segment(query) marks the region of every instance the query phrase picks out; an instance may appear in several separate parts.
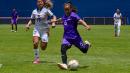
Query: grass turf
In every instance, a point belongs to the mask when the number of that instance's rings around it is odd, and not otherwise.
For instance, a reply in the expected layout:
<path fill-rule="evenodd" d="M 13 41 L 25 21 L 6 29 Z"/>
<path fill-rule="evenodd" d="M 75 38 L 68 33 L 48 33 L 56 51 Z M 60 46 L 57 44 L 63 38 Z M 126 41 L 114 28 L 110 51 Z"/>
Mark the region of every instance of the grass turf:
<path fill-rule="evenodd" d="M 10 25 L 0 25 L 0 64 L 2 64 L 2 66 L 0 69 L 0 73 L 76 73 L 74 72 L 79 73 L 130 73 L 130 26 L 122 26 L 121 29 L 121 36 L 119 37 L 114 37 L 113 28 L 113 26 L 111 25 L 93 25 L 91 31 L 86 31 L 83 26 L 79 26 L 78 29 L 83 39 L 84 40 L 88 40 L 92 43 L 92 47 L 91 48 L 88 52 L 87 54 L 82 54 L 76 47 L 72 47 L 68 52 L 68 60 L 75 59 L 79 60 L 80 66 L 78 70 L 79 71 L 76 71 L 62 70 L 57 67 L 57 63 L 60 62 L 61 62 L 60 53 L 60 46 L 63 33 L 63 28 L 62 26 L 58 26 L 54 29 L 51 29 L 48 46 L 46 50 L 45 51 L 41 51 L 40 49 L 40 58 L 42 62 L 41 64 L 36 65 L 32 64 L 33 58 L 34 56 L 32 42 L 32 34 L 33 26 L 27 33 L 23 25 L 19 25 L 18 28 L 18 32 L 10 32 Z"/>

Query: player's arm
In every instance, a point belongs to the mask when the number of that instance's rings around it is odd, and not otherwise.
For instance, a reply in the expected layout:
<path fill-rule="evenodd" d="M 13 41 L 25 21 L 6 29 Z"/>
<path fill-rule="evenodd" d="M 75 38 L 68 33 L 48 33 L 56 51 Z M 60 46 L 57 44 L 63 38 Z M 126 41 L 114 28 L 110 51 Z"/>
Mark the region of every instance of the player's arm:
<path fill-rule="evenodd" d="M 113 15 L 113 19 L 115 22 L 116 18 L 116 14 Z"/>
<path fill-rule="evenodd" d="M 56 17 L 57 16 L 53 15 L 51 20 L 52 24 L 52 28 L 55 28 L 56 24 L 55 25 Z"/>
<path fill-rule="evenodd" d="M 26 27 L 26 31 L 28 31 L 32 23 L 32 20 L 29 20 L 28 24 L 24 27 Z"/>
<path fill-rule="evenodd" d="M 16 21 L 18 21 L 19 16 L 17 12 L 16 16 L 17 15 Z"/>
<path fill-rule="evenodd" d="M 84 20 L 80 19 L 79 22 L 81 24 L 87 29 L 90 30 L 91 28 L 90 27 Z"/>
<path fill-rule="evenodd" d="M 29 21 L 25 27 L 26 27 L 26 31 L 28 31 L 33 22 L 34 20 L 35 22 L 35 15 L 33 13 L 35 12 L 32 12 L 31 17 Z"/>
<path fill-rule="evenodd" d="M 62 18 L 59 18 L 55 20 L 51 20 L 51 23 L 56 22 L 61 22 L 62 20 Z"/>
<path fill-rule="evenodd" d="M 123 20 L 121 19 L 123 19 L 122 14 L 120 14 L 121 24 L 123 24 Z"/>

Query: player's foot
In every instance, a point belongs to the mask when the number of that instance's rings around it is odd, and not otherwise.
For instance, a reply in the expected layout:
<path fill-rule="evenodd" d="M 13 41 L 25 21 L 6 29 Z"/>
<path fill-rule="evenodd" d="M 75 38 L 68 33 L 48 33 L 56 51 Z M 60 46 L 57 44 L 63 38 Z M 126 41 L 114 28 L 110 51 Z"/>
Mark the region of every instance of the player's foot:
<path fill-rule="evenodd" d="M 11 30 L 11 32 L 14 32 L 14 30 Z"/>
<path fill-rule="evenodd" d="M 85 43 L 86 44 L 90 45 L 89 46 L 89 49 L 91 47 L 91 43 L 90 42 L 86 40 Z"/>
<path fill-rule="evenodd" d="M 13 31 L 16 32 L 18 31 Z"/>
<path fill-rule="evenodd" d="M 38 58 L 36 58 L 33 62 L 33 64 L 39 64 L 40 63 L 40 59 Z"/>
<path fill-rule="evenodd" d="M 67 64 L 59 63 L 57 64 L 60 69 L 67 70 L 68 68 Z"/>

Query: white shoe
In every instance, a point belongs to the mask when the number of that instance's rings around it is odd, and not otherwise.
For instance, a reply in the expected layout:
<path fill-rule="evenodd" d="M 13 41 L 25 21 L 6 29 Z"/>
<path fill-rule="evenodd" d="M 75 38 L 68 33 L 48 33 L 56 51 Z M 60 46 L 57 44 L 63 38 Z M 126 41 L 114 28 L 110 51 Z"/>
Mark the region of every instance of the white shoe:
<path fill-rule="evenodd" d="M 85 43 L 86 44 L 90 45 L 88 46 L 91 47 L 91 43 L 90 42 L 86 40 Z"/>
<path fill-rule="evenodd" d="M 18 31 L 13 31 L 16 32 Z"/>
<path fill-rule="evenodd" d="M 68 68 L 67 64 L 59 63 L 57 64 L 60 69 L 67 70 Z"/>
<path fill-rule="evenodd" d="M 33 64 L 39 64 L 40 63 L 40 59 L 38 58 L 36 58 L 33 62 Z"/>
<path fill-rule="evenodd" d="M 11 30 L 11 32 L 14 32 L 14 30 Z"/>

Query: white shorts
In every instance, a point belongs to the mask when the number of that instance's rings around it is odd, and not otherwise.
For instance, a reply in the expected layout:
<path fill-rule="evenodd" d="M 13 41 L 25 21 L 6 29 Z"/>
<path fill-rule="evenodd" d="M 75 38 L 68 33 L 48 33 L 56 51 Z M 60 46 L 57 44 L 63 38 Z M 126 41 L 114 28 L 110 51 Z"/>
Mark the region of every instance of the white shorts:
<path fill-rule="evenodd" d="M 36 36 L 41 38 L 42 42 L 48 42 L 48 34 L 47 33 L 42 31 L 42 32 L 35 29 L 33 31 L 33 36 Z"/>
<path fill-rule="evenodd" d="M 121 21 L 115 21 L 114 24 L 114 26 L 116 26 L 120 27 L 121 25 Z"/>

